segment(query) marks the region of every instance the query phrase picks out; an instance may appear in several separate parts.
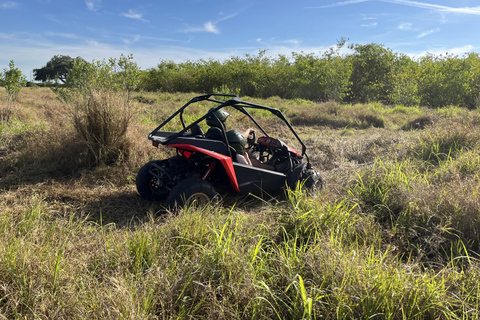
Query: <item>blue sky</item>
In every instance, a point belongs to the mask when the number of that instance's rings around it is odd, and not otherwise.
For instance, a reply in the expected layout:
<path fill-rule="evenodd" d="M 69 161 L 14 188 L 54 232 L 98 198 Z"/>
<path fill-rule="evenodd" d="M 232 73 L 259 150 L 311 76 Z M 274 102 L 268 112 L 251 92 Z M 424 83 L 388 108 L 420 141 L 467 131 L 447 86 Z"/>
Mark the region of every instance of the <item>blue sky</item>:
<path fill-rule="evenodd" d="M 0 70 L 7 67 L 11 58 L 30 81 L 32 69 L 44 66 L 54 55 L 80 56 L 88 61 L 131 54 L 142 69 L 154 68 L 162 58 L 177 62 L 211 58 L 221 60 L 265 50 L 270 55 L 284 54 L 289 56 L 293 52 L 320 53 L 336 43 L 342 37 L 349 39 L 347 43 L 374 43 L 382 44 L 396 52 L 419 56 L 428 52 L 438 55 L 447 52 L 460 55 L 467 52 L 480 52 L 480 0 L 464 0 L 347 0 L 343 1 L 329 0 L 265 0 L 261 1 L 243 0 L 168 0 L 149 1 L 106 0 L 0 0 Z"/>

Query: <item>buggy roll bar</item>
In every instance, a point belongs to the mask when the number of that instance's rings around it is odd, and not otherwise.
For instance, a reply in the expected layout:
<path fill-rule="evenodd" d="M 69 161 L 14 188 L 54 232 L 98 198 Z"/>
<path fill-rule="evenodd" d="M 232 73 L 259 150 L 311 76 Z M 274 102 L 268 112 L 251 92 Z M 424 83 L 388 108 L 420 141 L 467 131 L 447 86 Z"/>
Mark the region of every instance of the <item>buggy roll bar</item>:
<path fill-rule="evenodd" d="M 306 146 L 280 110 L 275 108 L 249 102 L 243 101 L 236 95 L 228 94 L 211 93 L 211 94 L 198 96 L 193 98 L 169 117 L 148 135 L 148 139 L 155 141 L 155 133 L 157 132 L 169 122 L 177 116 L 180 116 L 180 120 L 182 124 L 183 129 L 167 138 L 162 144 L 166 144 L 170 141 L 180 136 L 188 130 L 205 119 L 209 116 L 213 116 L 218 120 L 214 112 L 226 107 L 231 106 L 248 117 L 266 136 L 270 136 L 263 128 L 252 116 L 245 108 L 249 108 L 263 110 L 267 110 L 274 115 L 281 119 L 287 126 L 301 145 L 302 149 L 302 156 L 306 157 L 309 164 L 309 159 L 306 153 Z M 187 126 L 185 124 L 183 118 L 183 111 L 191 104 L 202 101 L 207 101 L 220 104 L 219 105 L 206 114 Z M 230 99 L 225 101 L 214 99 L 217 97 L 225 97 Z M 222 131 L 226 142 L 225 128 Z"/>

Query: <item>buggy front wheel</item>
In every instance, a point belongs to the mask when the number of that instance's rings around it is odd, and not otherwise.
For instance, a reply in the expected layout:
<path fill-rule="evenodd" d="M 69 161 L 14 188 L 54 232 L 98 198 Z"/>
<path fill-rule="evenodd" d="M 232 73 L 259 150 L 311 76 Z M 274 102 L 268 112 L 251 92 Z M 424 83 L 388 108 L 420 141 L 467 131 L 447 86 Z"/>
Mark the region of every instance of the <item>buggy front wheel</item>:
<path fill-rule="evenodd" d="M 318 192 L 322 190 L 324 183 L 323 179 L 319 172 L 313 169 L 308 169 L 302 174 L 302 179 L 304 187 L 309 194 L 313 196 L 315 196 Z"/>

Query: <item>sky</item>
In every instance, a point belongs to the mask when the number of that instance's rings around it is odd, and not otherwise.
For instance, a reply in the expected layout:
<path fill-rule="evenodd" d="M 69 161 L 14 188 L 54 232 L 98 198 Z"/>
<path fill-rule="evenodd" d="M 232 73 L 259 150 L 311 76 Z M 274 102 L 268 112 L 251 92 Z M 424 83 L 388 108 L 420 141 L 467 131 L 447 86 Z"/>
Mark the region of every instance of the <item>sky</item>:
<path fill-rule="evenodd" d="M 417 57 L 430 53 L 437 55 L 448 53 L 459 55 L 471 52 L 480 53 L 480 0 L 343 0 L 156 0 L 0 0 L 0 70 L 7 68 L 10 60 L 31 80 L 33 68 L 42 68 L 54 55 L 79 56 L 88 61 L 120 57 L 121 54 L 132 54 L 134 60 L 142 70 L 153 68 L 163 59 L 181 62 L 189 60 L 212 59 L 223 61 L 233 56 L 242 57 L 246 54 L 255 55 L 261 50 L 267 50 L 267 54 L 275 58 L 280 54 L 291 56 L 292 52 L 320 54 L 343 38 L 348 39 L 347 44 L 378 43 L 395 52 Z"/>

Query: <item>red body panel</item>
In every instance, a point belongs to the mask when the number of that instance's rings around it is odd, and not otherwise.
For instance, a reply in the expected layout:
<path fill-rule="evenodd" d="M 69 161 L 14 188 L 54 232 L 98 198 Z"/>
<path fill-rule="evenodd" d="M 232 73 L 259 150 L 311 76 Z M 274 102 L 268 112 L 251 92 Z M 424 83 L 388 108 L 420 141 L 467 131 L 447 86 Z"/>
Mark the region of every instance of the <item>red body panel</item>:
<path fill-rule="evenodd" d="M 179 149 L 191 151 L 198 152 L 205 154 L 219 160 L 224 167 L 226 171 L 232 186 L 236 192 L 240 192 L 239 188 L 234 169 L 232 159 L 228 156 L 223 155 L 219 153 L 207 150 L 199 147 L 186 144 L 172 144 L 168 147 L 173 147 Z"/>

